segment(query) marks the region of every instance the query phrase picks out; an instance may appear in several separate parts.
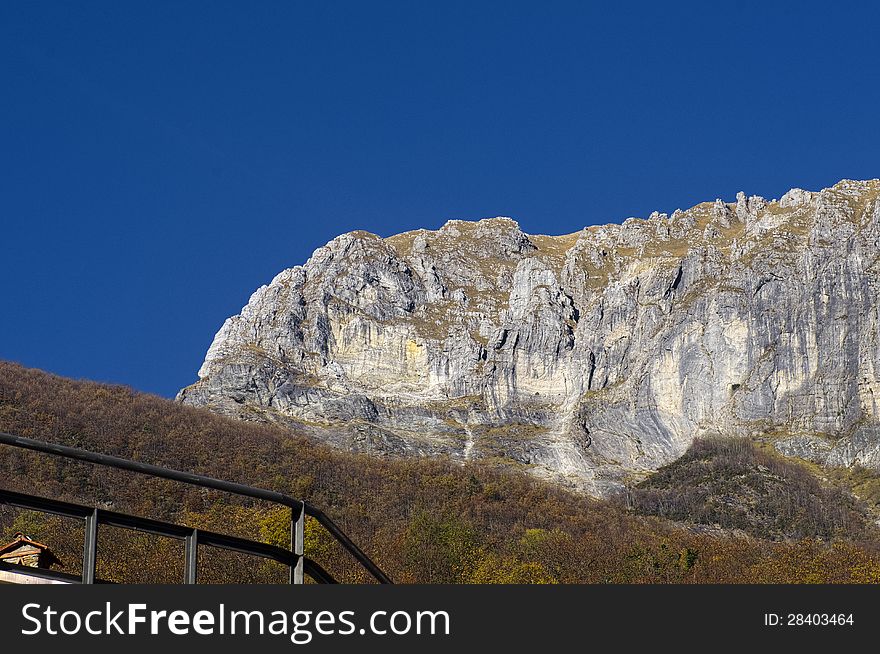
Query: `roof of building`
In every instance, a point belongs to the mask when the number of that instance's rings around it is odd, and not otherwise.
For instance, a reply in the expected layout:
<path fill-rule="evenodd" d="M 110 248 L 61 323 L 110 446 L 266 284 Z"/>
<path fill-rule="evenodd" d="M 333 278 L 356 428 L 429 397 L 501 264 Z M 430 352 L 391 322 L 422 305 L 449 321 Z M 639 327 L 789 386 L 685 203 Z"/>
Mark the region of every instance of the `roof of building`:
<path fill-rule="evenodd" d="M 13 537 L 12 541 L 0 547 L 0 559 L 6 558 L 10 558 L 23 546 L 31 546 L 48 557 L 47 564 L 49 565 L 62 563 L 47 545 L 38 542 L 18 531 Z"/>

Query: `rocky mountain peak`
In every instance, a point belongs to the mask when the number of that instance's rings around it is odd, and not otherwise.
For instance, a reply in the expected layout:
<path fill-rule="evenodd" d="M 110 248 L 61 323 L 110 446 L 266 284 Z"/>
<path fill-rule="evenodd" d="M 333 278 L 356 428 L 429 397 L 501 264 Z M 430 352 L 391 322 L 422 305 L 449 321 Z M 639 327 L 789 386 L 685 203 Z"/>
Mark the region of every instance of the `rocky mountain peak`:
<path fill-rule="evenodd" d="M 676 458 L 698 436 L 765 434 L 782 445 L 818 438 L 841 460 L 880 466 L 877 395 L 880 371 L 880 182 L 846 180 L 816 193 L 793 188 L 776 201 L 739 193 L 732 204 L 719 199 L 682 210 L 589 227 L 561 236 L 527 235 L 513 219 L 450 220 L 437 230 L 420 229 L 385 238 L 361 230 L 341 235 L 315 251 L 305 264 L 284 271 L 254 293 L 240 314 L 225 321 L 210 347 L 196 384 L 180 391 L 179 400 L 245 419 L 281 422 L 338 446 L 386 455 L 447 455 L 458 458 L 495 458 L 598 495 L 621 486 Z"/>

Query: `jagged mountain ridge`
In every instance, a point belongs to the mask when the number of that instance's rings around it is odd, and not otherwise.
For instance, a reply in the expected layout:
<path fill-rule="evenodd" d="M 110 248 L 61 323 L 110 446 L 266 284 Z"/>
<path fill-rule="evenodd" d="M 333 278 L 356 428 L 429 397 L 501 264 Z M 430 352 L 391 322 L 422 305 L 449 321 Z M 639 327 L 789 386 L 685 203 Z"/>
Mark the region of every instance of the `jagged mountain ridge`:
<path fill-rule="evenodd" d="M 315 252 L 305 265 L 287 269 L 254 293 L 240 314 L 227 320 L 215 337 L 195 384 L 180 391 L 179 400 L 243 419 L 281 422 L 341 447 L 387 454 L 499 457 L 599 496 L 678 458 L 695 438 L 709 434 L 774 436 L 780 449 L 840 465 L 880 466 L 879 392 L 880 181 L 845 181 L 818 193 L 792 189 L 777 202 L 739 193 L 736 203 L 710 202 L 686 210 L 585 229 L 565 236 L 527 236 L 511 218 L 449 222 L 437 231 L 419 230 L 385 238 L 364 232 L 343 234 Z"/>

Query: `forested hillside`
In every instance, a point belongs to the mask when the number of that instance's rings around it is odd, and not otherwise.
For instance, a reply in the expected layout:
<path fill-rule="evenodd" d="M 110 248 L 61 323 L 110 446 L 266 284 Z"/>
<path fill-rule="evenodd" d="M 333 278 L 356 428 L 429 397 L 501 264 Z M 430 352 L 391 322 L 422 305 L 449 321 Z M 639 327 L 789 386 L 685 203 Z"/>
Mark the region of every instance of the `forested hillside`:
<path fill-rule="evenodd" d="M 682 500 L 676 486 L 681 470 L 666 469 L 627 496 L 601 502 L 566 492 L 525 474 L 521 469 L 490 461 L 460 464 L 434 459 L 384 459 L 342 452 L 311 442 L 281 428 L 244 423 L 121 387 L 71 380 L 0 361 L 0 431 L 83 448 L 250 484 L 299 496 L 324 509 L 396 582 L 504 583 L 880 582 L 880 554 L 869 508 L 846 491 L 819 480 L 807 469 L 744 445 L 747 450 L 695 450 L 680 465 L 694 481 L 713 465 L 730 471 L 728 482 L 746 477 L 748 483 L 718 489 L 704 480 L 695 486 L 706 491 Z M 0 483 L 3 487 L 243 535 L 287 546 L 284 514 L 276 508 L 182 485 L 1 447 Z M 182 547 L 177 542 L 103 528 L 98 577 L 117 581 L 178 582 L 182 575 Z M 77 524 L 2 507 L 0 517 L 4 538 L 21 529 L 54 548 L 71 572 L 78 572 L 82 533 Z M 204 581 L 278 581 L 284 577 L 280 567 L 219 552 L 206 555 Z M 369 581 L 318 527 L 308 525 L 307 553 L 346 582 Z M 789 500 L 766 509 L 766 493 L 783 494 Z M 768 521 L 766 513 L 787 506 L 784 521 Z"/>

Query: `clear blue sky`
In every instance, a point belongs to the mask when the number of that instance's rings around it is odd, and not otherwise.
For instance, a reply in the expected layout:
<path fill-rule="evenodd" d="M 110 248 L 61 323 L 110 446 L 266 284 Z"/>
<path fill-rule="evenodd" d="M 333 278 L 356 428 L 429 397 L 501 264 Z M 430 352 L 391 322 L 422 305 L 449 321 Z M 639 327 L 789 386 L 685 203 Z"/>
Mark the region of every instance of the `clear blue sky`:
<path fill-rule="evenodd" d="M 119 382 L 168 396 L 192 381 L 215 331 L 258 287 L 339 233 L 358 228 L 385 235 L 420 227 L 437 228 L 447 219 L 510 215 L 531 233 L 569 233 L 587 225 L 672 210 L 719 197 L 731 200 L 738 190 L 777 198 L 792 185 L 816 189 L 841 179 L 880 177 L 880 39 L 875 4 L 734 2 L 568 3 L 465 2 L 113 2 L 5 2 L 0 5 L 0 269 L 0 357 L 74 377 Z"/>

